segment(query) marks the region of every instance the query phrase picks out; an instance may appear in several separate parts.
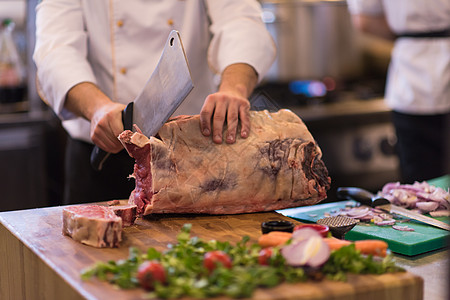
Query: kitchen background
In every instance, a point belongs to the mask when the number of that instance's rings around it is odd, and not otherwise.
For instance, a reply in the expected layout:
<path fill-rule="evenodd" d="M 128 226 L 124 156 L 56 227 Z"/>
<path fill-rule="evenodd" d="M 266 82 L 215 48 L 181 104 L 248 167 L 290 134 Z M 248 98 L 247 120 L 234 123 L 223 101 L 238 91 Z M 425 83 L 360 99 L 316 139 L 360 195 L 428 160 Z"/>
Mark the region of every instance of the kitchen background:
<path fill-rule="evenodd" d="M 261 0 L 264 20 L 278 47 L 277 59 L 266 78 L 255 93 L 262 93 L 273 100 L 278 106 L 291 109 L 303 119 L 322 149 L 323 158 L 332 178 L 332 187 L 328 194 L 327 202 L 336 200 L 335 191 L 338 186 L 358 186 L 375 192 L 387 182 L 399 180 L 398 161 L 395 151 L 396 138 L 390 119 L 390 112 L 383 102 L 384 82 L 392 44 L 355 32 L 351 24 L 345 1 L 287 0 Z M 40 99 L 36 92 L 35 81 L 36 70 L 31 58 L 35 40 L 34 32 L 35 8 L 38 0 L 0 0 L 0 21 L 10 19 L 16 24 L 11 36 L 24 67 L 24 82 L 13 89 L 0 85 L 0 211 L 59 205 L 63 194 L 63 156 L 65 144 L 65 133 L 59 121 Z M 0 42 L 0 73 L 4 53 Z M 2 27 L 2 35 L 7 32 Z"/>

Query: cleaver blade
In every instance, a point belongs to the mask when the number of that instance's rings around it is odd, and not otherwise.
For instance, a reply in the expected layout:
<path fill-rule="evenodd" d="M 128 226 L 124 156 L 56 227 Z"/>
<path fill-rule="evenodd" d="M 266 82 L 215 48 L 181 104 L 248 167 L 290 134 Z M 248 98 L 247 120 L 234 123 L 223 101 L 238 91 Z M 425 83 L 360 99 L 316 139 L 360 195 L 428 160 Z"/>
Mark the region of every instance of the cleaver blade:
<path fill-rule="evenodd" d="M 132 121 L 147 137 L 154 136 L 179 106 L 188 95 L 193 88 L 193 84 L 187 60 L 179 33 L 173 29 L 169 35 L 162 54 L 157 66 L 141 92 L 133 102 Z M 130 124 L 124 124 L 124 127 L 131 130 Z M 127 119 L 125 115 L 124 119 Z"/>
<path fill-rule="evenodd" d="M 134 100 L 128 104 L 122 113 L 122 119 L 125 130 L 132 130 L 135 123 L 146 137 L 154 136 L 189 94 L 194 87 L 188 63 L 179 32 L 173 29 L 169 35 L 158 63 L 156 67 L 140 93 Z M 110 154 L 95 146 L 90 157 L 91 165 L 95 170 L 100 171 Z"/>

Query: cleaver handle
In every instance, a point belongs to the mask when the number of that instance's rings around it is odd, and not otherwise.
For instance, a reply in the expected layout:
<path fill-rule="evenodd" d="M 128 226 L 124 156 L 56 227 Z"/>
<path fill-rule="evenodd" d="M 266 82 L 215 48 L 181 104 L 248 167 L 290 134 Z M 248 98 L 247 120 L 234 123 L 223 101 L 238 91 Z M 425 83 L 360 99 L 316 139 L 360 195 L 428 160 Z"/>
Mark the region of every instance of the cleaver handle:
<path fill-rule="evenodd" d="M 93 169 L 97 171 L 101 171 L 103 167 L 104 164 L 110 155 L 111 154 L 103 150 L 99 147 L 95 146 L 91 153 L 90 160 L 91 165 Z M 133 120 L 133 102 L 130 102 L 122 112 L 122 123 L 123 121 L 124 130 L 132 130 Z"/>

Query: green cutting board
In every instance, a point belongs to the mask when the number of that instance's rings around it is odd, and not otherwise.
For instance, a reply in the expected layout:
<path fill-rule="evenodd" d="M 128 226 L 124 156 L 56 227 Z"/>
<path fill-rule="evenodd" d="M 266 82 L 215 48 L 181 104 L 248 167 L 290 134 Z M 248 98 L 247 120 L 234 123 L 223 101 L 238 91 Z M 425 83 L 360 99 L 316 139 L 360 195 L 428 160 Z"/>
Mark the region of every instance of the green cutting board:
<path fill-rule="evenodd" d="M 391 251 L 397 253 L 409 256 L 412 256 L 449 246 L 449 232 L 445 230 L 434 227 L 413 221 L 400 224 L 413 228 L 416 231 L 399 231 L 394 229 L 390 226 L 379 226 L 372 224 L 361 223 L 357 225 L 345 235 L 345 239 L 353 241 L 368 239 L 379 239 L 387 242 Z M 347 205 L 355 205 L 356 201 L 342 201 L 330 203 L 280 210 L 276 212 L 303 222 L 314 223 L 318 220 L 325 217 L 325 213 L 336 211 L 343 208 Z M 449 223 L 448 217 L 441 217 L 436 219 Z"/>

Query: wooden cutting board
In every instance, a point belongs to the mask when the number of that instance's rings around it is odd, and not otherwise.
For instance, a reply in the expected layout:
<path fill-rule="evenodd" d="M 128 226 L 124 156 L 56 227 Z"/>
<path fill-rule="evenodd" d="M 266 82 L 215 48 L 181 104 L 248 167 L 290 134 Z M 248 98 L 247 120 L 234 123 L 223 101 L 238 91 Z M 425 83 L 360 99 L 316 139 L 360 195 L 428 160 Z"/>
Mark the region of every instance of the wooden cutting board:
<path fill-rule="evenodd" d="M 62 224 L 62 207 L 44 208 L 0 213 L 0 299 L 143 299 L 145 293 L 142 289 L 126 290 L 117 289 L 107 283 L 94 280 L 84 282 L 80 278 L 80 271 L 98 261 L 116 260 L 126 258 L 129 246 L 135 246 L 143 250 L 153 246 L 159 250 L 166 249 L 167 244 L 176 242 L 176 237 L 184 223 L 192 223 L 191 233 L 204 239 L 237 242 L 245 235 L 249 236 L 252 242 L 256 242 L 261 233 L 260 228 L 261 222 L 269 220 L 289 219 L 274 212 L 219 216 L 167 216 L 155 218 L 139 219 L 134 226 L 124 229 L 122 246 L 114 249 L 99 249 L 81 244 L 61 234 Z M 350 275 L 348 282 L 323 281 L 281 285 L 271 289 L 258 289 L 252 299 L 363 299 L 367 300 L 398 299 L 423 299 L 423 281 L 421 277 L 406 272 L 401 273 L 378 275 Z"/>

